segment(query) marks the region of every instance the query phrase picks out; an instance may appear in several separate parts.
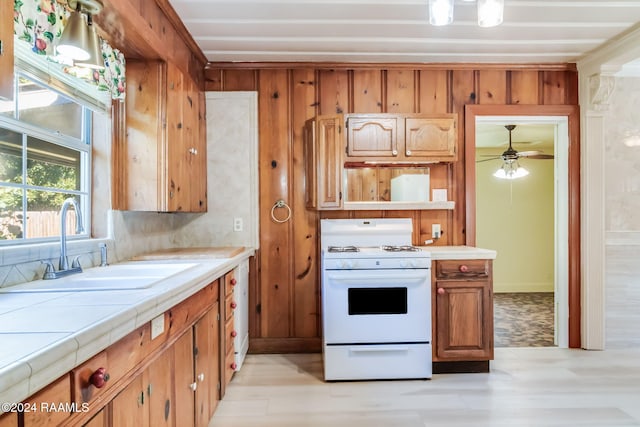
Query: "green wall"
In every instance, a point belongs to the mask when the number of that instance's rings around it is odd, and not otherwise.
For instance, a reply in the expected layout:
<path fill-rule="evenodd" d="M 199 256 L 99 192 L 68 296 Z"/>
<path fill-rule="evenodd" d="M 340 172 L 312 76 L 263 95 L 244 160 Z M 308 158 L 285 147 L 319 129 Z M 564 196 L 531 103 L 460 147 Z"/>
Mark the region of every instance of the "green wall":
<path fill-rule="evenodd" d="M 493 172 L 501 166 L 501 159 L 476 163 L 477 200 L 476 246 L 497 250 L 497 257 L 494 263 L 494 292 L 553 292 L 554 288 L 554 160 L 542 160 L 520 159 L 520 164 L 531 172 L 528 176 L 514 180 L 503 180 L 493 177 Z M 501 151 L 494 149 L 477 149 L 477 159 L 484 154 L 492 154 Z"/>

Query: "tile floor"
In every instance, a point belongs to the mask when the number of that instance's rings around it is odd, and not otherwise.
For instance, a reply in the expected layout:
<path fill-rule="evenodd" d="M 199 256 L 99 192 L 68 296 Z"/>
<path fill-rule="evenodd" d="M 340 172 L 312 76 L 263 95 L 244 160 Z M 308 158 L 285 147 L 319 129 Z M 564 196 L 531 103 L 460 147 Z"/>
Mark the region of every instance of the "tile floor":
<path fill-rule="evenodd" d="M 554 346 L 554 293 L 494 293 L 494 341 L 495 347 L 543 347 Z"/>
<path fill-rule="evenodd" d="M 440 374 L 427 381 L 323 382 L 322 377 L 322 359 L 320 354 L 249 355 L 241 371 L 235 375 L 210 424 L 216 427 L 339 427 L 512 426 L 596 426 L 601 427 L 640 426 L 640 348 L 602 351 L 569 350 L 552 347 L 532 348 L 497 348 L 488 374 Z"/>

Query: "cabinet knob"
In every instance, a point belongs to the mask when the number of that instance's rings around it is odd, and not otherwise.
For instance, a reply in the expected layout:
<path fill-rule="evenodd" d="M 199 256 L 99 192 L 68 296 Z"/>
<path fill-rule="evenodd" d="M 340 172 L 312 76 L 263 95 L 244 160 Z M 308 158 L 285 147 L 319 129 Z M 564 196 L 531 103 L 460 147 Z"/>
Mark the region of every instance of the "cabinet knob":
<path fill-rule="evenodd" d="M 198 381 L 203 382 L 205 377 L 204 373 L 200 373 L 197 377 Z"/>
<path fill-rule="evenodd" d="M 233 277 L 230 281 L 230 283 L 233 287 L 234 286 L 237 284 L 237 280 L 234 278 Z"/>
<path fill-rule="evenodd" d="M 195 155 L 197 155 L 198 152 L 197 149 L 192 147 L 188 150 L 190 154 Z"/>
<path fill-rule="evenodd" d="M 444 295 L 445 293 L 445 289 L 441 287 L 437 289 L 437 293 L 440 295 Z"/>
<path fill-rule="evenodd" d="M 468 266 L 463 264 L 459 266 L 459 271 L 463 273 L 465 273 L 469 271 L 469 270 Z"/>
<path fill-rule="evenodd" d="M 230 368 L 235 371 L 237 368 L 237 364 L 234 362 L 230 364 Z"/>
<path fill-rule="evenodd" d="M 392 154 L 393 156 L 397 156 L 398 155 L 398 151 L 396 150 L 392 150 Z"/>
<path fill-rule="evenodd" d="M 90 376 L 89 381 L 90 384 L 97 388 L 103 388 L 106 383 L 109 379 L 109 375 L 104 367 L 100 367 Z"/>
<path fill-rule="evenodd" d="M 237 307 L 237 303 L 234 301 L 233 300 L 230 304 L 230 306 L 233 310 L 234 309 Z"/>
<path fill-rule="evenodd" d="M 407 156 L 411 156 L 412 153 L 411 150 L 406 150 L 406 154 Z"/>
<path fill-rule="evenodd" d="M 232 330 L 230 333 L 231 338 L 232 337 L 236 337 L 237 336 L 237 332 L 236 330 Z"/>
<path fill-rule="evenodd" d="M 192 391 L 196 391 L 197 387 L 197 383 L 195 382 L 190 384 L 189 383 L 189 387 Z"/>

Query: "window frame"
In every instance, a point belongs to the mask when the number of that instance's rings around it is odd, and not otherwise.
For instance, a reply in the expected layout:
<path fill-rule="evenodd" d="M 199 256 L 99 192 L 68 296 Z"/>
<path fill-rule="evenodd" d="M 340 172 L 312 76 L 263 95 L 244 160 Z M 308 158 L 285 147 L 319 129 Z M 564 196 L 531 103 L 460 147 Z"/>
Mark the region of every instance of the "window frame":
<path fill-rule="evenodd" d="M 92 111 L 82 102 L 48 84 L 32 74 L 16 69 L 14 76 L 14 105 L 19 106 L 18 93 L 18 86 L 19 78 L 26 78 L 78 104 L 82 110 L 80 138 L 62 134 L 54 130 L 21 121 L 15 118 L 20 112 L 14 107 L 13 117 L 0 115 L 0 126 L 17 133 L 22 134 L 21 142 L 22 160 L 22 180 L 20 184 L 4 182 L 0 183 L 2 188 L 17 188 L 23 192 L 22 197 L 23 201 L 22 212 L 23 217 L 27 218 L 27 194 L 28 190 L 45 191 L 52 191 L 78 197 L 82 214 L 84 229 L 82 233 L 66 236 L 70 240 L 87 240 L 91 237 L 92 175 Z M 27 166 L 28 157 L 27 150 L 27 141 L 29 137 L 36 138 L 43 141 L 78 151 L 80 155 L 80 190 L 74 190 L 62 189 L 54 187 L 45 187 L 28 184 L 26 179 L 28 171 Z M 59 241 L 60 235 L 50 237 L 40 237 L 0 240 L 0 246 L 14 246 Z M 23 226 L 23 235 L 28 235 L 28 226 L 26 220 Z"/>

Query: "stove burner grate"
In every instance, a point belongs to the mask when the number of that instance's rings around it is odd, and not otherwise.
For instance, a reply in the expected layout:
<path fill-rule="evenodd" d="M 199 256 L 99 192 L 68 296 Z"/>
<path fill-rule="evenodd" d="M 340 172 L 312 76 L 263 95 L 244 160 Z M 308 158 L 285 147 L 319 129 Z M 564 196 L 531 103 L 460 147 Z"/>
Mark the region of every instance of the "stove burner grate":
<path fill-rule="evenodd" d="M 328 252 L 338 253 L 353 252 L 359 252 L 359 248 L 355 246 L 329 246 L 328 248 Z"/>
<path fill-rule="evenodd" d="M 382 250 L 392 252 L 415 252 L 420 251 L 422 250 L 418 247 L 409 245 L 395 246 L 386 245 L 381 247 Z"/>

